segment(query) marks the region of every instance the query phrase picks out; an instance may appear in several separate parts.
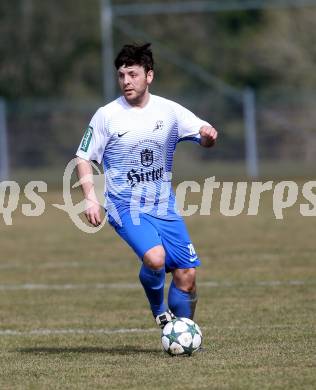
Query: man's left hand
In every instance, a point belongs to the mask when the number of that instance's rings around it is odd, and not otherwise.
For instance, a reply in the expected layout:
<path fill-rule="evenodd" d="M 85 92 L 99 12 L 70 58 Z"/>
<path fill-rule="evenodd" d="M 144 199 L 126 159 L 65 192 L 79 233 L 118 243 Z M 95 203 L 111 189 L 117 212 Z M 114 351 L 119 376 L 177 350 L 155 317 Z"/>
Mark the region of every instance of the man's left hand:
<path fill-rule="evenodd" d="M 201 145 L 205 147 L 213 147 L 216 142 L 216 141 L 218 134 L 217 130 L 214 127 L 210 126 L 202 126 L 199 131 L 201 138 Z"/>

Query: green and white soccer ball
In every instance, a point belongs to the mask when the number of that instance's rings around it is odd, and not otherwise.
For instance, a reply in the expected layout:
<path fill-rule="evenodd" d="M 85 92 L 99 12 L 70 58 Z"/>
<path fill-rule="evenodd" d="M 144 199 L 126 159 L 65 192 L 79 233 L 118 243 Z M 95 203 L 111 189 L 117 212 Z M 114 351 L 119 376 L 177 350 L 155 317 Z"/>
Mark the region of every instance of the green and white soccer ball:
<path fill-rule="evenodd" d="M 166 324 L 162 331 L 161 338 L 163 348 L 168 354 L 173 355 L 190 355 L 195 352 L 201 347 L 202 341 L 202 333 L 199 326 L 195 322 L 190 319 L 186 318 L 177 318 Z"/>

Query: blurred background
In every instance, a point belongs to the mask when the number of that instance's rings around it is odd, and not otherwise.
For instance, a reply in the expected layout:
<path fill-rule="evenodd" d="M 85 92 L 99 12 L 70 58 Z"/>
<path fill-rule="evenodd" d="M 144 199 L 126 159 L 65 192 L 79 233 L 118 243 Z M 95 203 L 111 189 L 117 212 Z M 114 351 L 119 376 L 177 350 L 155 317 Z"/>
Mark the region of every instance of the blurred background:
<path fill-rule="evenodd" d="M 176 176 L 178 180 L 217 175 L 217 179 L 230 177 L 261 178 L 306 178 L 314 175 L 316 148 L 316 1 L 288 0 L 276 1 L 244 0 L 177 1 L 171 0 L 151 1 L 89 0 L 65 0 L 57 2 L 36 0 L 2 0 L 0 4 L 0 97 L 0 179 L 8 178 L 23 181 L 42 179 L 49 183 L 60 184 L 65 166 L 74 155 L 86 127 L 97 108 L 119 95 L 112 65 L 113 58 L 123 44 L 151 42 L 156 64 L 156 77 L 151 92 L 179 102 L 219 129 L 220 137 L 217 147 L 211 151 L 191 145 L 180 145 L 176 155 Z"/>

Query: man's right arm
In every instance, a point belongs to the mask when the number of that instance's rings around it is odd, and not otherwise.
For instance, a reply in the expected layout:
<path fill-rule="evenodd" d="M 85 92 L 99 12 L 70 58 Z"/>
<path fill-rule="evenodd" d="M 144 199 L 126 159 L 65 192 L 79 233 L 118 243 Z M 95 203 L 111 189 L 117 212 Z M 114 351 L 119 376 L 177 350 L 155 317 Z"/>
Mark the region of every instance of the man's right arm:
<path fill-rule="evenodd" d="M 88 221 L 94 226 L 99 226 L 101 223 L 101 210 L 95 191 L 93 179 L 93 175 L 92 168 L 90 162 L 79 157 L 77 157 L 77 172 L 86 203 L 85 211 L 85 215 Z"/>

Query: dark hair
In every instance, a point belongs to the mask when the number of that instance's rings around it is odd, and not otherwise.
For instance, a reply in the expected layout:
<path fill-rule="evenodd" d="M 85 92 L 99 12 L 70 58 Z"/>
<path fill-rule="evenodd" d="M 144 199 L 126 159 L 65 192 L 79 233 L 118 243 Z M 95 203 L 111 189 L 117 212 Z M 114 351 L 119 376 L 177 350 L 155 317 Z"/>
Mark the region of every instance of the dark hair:
<path fill-rule="evenodd" d="M 139 65 L 143 67 L 146 73 L 150 70 L 153 70 L 154 62 L 152 52 L 150 48 L 151 43 L 147 43 L 143 45 L 129 44 L 124 45 L 120 52 L 118 54 L 114 63 L 117 70 L 122 66 L 126 66 Z"/>

